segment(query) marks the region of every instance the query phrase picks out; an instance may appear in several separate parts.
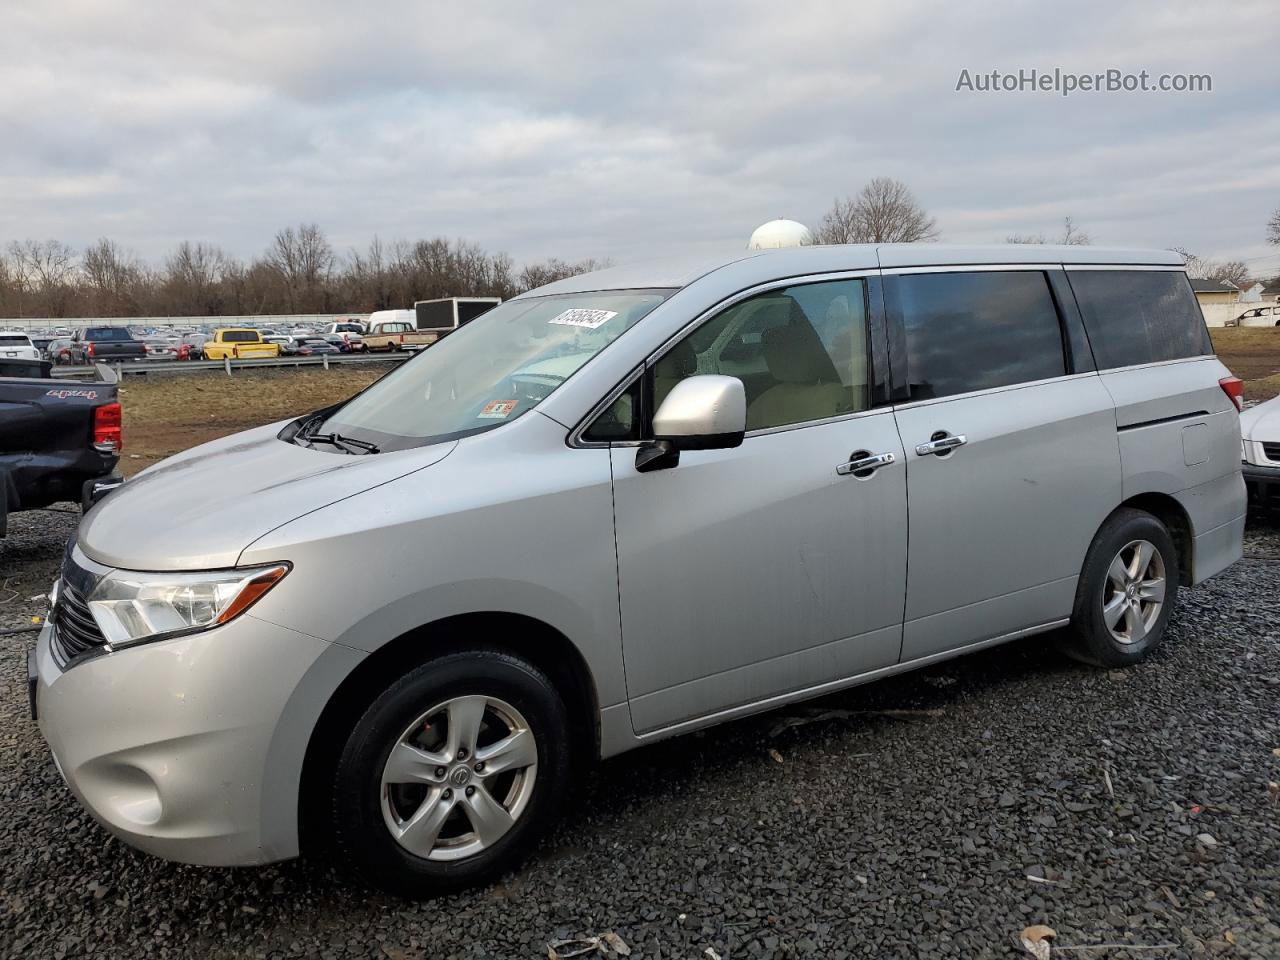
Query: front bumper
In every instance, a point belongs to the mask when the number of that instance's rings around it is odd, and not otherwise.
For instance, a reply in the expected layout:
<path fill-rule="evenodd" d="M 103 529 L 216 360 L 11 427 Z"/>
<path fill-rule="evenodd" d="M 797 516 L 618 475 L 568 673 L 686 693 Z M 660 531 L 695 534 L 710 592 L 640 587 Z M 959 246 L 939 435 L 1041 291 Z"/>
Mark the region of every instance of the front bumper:
<path fill-rule="evenodd" d="M 298 788 L 307 742 L 325 702 L 364 654 L 245 615 L 215 630 L 101 655 L 61 671 L 50 652 L 51 625 L 42 630 L 35 652 L 32 707 L 57 764 L 73 793 L 93 816 L 124 842 L 165 859 L 208 865 L 245 865 L 284 859 L 298 853 Z"/>
<path fill-rule="evenodd" d="M 1248 493 L 1249 506 L 1272 517 L 1280 517 L 1280 467 L 1256 465 L 1246 462 L 1242 464 L 1242 471 Z"/>

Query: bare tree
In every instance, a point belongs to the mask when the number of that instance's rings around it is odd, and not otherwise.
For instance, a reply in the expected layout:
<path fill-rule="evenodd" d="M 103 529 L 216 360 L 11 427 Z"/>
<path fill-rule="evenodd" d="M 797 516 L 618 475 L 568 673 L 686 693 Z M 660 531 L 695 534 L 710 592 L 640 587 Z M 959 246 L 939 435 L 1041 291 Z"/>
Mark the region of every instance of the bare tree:
<path fill-rule="evenodd" d="M 877 177 L 868 182 L 855 197 L 837 198 L 825 216 L 817 234 L 817 243 L 878 243 L 931 241 L 938 237 L 936 222 L 917 202 L 908 187 L 900 181 L 884 177 Z"/>
<path fill-rule="evenodd" d="M 1088 235 L 1076 226 L 1071 216 L 1065 216 L 1063 223 L 1063 229 L 1058 242 L 1063 245 L 1090 245 L 1092 241 Z"/>
<path fill-rule="evenodd" d="M 1077 227 L 1071 216 L 1066 216 L 1063 222 L 1063 229 L 1056 239 L 1052 241 L 1047 240 L 1045 234 L 1013 234 L 1006 237 L 1005 242 L 1011 244 L 1044 244 L 1050 242 L 1062 245 L 1087 245 L 1092 244 L 1089 236 Z"/>
<path fill-rule="evenodd" d="M 1242 260 L 1230 260 L 1214 266 L 1208 278 L 1231 284 L 1243 290 L 1250 284 L 1250 272 L 1248 267 Z"/>
<path fill-rule="evenodd" d="M 1272 245 L 1280 246 L 1280 207 L 1272 215 L 1267 224 L 1267 242 Z"/>
<path fill-rule="evenodd" d="M 36 312 L 51 317 L 65 316 L 72 297 L 72 284 L 75 277 L 75 255 L 72 247 L 55 240 L 41 242 L 30 239 L 10 244 L 11 269 L 16 278 L 19 290 L 33 299 Z"/>
<path fill-rule="evenodd" d="M 265 257 L 266 262 L 278 272 L 284 283 L 290 313 L 322 305 L 317 301 L 323 300 L 322 285 L 329 277 L 335 258 L 332 248 L 320 227 L 313 223 L 301 225 L 295 230 L 292 226 L 279 231 Z"/>
<path fill-rule="evenodd" d="M 102 238 L 84 251 L 81 260 L 81 267 L 85 283 L 85 299 L 92 314 L 106 316 L 122 316 L 137 315 L 139 307 L 139 295 L 144 284 L 144 269 L 135 257 L 122 251 L 114 242 L 106 238 Z"/>
<path fill-rule="evenodd" d="M 520 273 L 518 283 L 522 290 L 532 289 L 560 280 L 601 269 L 611 265 L 610 261 L 590 258 L 572 264 L 554 257 L 541 263 L 527 264 Z"/>
<path fill-rule="evenodd" d="M 1182 256 L 1188 275 L 1193 278 L 1213 280 L 1231 284 L 1242 289 L 1250 282 L 1249 269 L 1243 261 L 1235 260 L 1220 262 L 1199 256 L 1181 247 L 1173 247 L 1172 250 Z"/>
<path fill-rule="evenodd" d="M 182 241 L 167 261 L 163 284 L 170 300 L 170 308 L 165 312 L 181 315 L 217 315 L 220 311 L 222 297 L 220 287 L 226 273 L 228 258 L 219 248 L 211 244 Z"/>

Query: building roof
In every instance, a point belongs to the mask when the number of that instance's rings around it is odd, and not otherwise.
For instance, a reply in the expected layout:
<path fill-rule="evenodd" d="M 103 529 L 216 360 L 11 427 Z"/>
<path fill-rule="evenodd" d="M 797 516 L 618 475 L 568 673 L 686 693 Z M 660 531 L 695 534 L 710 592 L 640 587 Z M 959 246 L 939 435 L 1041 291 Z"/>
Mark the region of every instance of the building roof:
<path fill-rule="evenodd" d="M 1177 253 L 1167 250 L 1028 244 L 976 246 L 929 243 L 824 245 L 758 250 L 737 249 L 718 256 L 706 255 L 670 257 L 618 266 L 557 281 L 521 296 L 536 296 L 617 289 L 678 288 L 732 264 L 758 264 L 758 270 L 746 270 L 763 278 L 853 270 L 923 266 L 1004 264 L 1145 265 L 1182 267 L 1184 259 Z"/>
<path fill-rule="evenodd" d="M 1221 281 L 1209 279 L 1197 278 L 1191 278 L 1191 284 L 1194 291 L 1198 293 L 1227 293 L 1238 292 L 1238 288 L 1231 284 Z"/>

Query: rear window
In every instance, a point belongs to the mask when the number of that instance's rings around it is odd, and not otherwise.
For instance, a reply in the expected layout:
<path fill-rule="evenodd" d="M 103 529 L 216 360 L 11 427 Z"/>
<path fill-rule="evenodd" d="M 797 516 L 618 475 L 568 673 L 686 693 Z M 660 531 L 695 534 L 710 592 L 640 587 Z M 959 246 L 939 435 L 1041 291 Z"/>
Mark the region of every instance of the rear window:
<path fill-rule="evenodd" d="M 908 352 L 908 374 L 912 401 L 940 397 L 1064 376 L 1066 369 L 1060 322 L 1046 276 L 1038 271 L 982 271 L 978 272 L 946 272 L 899 276 L 898 285 Z"/>
<path fill-rule="evenodd" d="M 234 330 L 230 331 L 225 331 L 223 335 L 223 342 L 260 342 L 259 335 L 256 331 L 241 331 Z"/>
<path fill-rule="evenodd" d="M 1068 271 L 1069 279 L 1079 305 L 1098 368 L 1104 369 L 1208 355 L 1213 353 L 1203 316 L 1185 274 L 1179 271 L 1123 270 Z"/>
<path fill-rule="evenodd" d="M 134 339 L 126 328 L 120 327 L 107 327 L 105 328 L 88 328 L 85 332 L 84 339 L 92 341 L 126 341 Z"/>
<path fill-rule="evenodd" d="M 0 333 L 0 343 L 19 344 L 25 346 L 30 345 L 30 340 L 26 335 L 18 334 L 10 334 Z"/>

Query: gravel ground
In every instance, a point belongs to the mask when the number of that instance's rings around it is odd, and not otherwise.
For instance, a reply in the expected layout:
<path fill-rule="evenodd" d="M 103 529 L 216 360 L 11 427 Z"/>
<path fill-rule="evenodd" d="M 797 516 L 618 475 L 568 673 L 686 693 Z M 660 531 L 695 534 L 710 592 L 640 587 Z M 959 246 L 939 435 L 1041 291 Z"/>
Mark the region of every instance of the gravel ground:
<path fill-rule="evenodd" d="M 23 663 L 30 636 L 0 636 L 0 955 L 17 957 L 110 956 L 215 957 L 546 957 L 549 941 L 614 931 L 642 957 L 823 957 L 1028 957 L 1017 940 L 1024 927 L 1044 922 L 1057 930 L 1053 953 L 1062 957 L 1278 957 L 1280 948 L 1280 787 L 1280 683 L 1280 532 L 1254 529 L 1245 548 L 1252 558 L 1183 597 L 1164 646 L 1154 659 L 1130 671 L 1097 671 L 1063 660 L 1040 638 L 650 748 L 601 764 L 566 801 L 565 821 L 530 864 L 502 885 L 424 904 L 405 903 L 334 878 L 314 863 L 298 861 L 255 870 L 198 869 L 163 863 L 126 849 L 80 811 L 61 782 L 27 713 Z M 9 540 L 0 541 L 0 631 L 30 623 L 76 517 L 36 512 L 12 518 Z"/>

